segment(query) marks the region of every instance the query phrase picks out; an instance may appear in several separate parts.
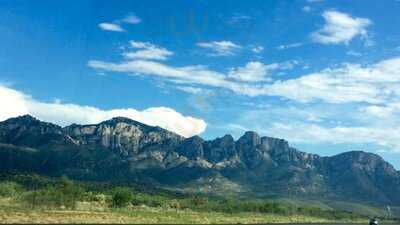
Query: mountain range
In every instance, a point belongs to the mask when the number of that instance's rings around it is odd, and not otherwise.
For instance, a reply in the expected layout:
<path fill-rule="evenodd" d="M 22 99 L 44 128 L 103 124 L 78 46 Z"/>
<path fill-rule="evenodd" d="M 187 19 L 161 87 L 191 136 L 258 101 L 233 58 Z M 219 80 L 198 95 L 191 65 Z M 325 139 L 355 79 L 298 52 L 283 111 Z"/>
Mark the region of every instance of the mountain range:
<path fill-rule="evenodd" d="M 255 132 L 249 131 L 236 140 L 229 134 L 212 140 L 205 140 L 198 136 L 186 138 L 161 128 L 147 125 L 127 118 L 118 117 L 97 124 L 85 125 L 72 124 L 66 127 L 61 127 L 51 123 L 43 122 L 29 115 L 25 115 L 0 122 L 0 172 L 27 172 L 50 176 L 66 175 L 77 180 L 111 181 L 139 183 L 172 190 L 221 195 L 235 195 L 261 197 L 276 196 L 289 196 L 307 198 L 318 198 L 396 205 L 400 205 L 400 172 L 378 155 L 361 151 L 351 151 L 328 157 L 302 152 L 290 146 L 286 140 L 270 137 L 262 137 Z"/>

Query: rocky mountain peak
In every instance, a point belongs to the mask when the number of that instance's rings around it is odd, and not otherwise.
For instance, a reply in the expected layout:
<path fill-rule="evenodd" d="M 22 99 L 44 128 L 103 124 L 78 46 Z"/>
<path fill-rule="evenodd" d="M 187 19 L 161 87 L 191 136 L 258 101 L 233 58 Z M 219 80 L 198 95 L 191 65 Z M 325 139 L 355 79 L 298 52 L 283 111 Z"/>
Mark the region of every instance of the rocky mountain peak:
<path fill-rule="evenodd" d="M 332 157 L 330 159 L 337 163 L 341 163 L 340 167 L 346 166 L 349 169 L 355 169 L 367 172 L 376 172 L 378 171 L 395 176 L 398 174 L 394 167 L 385 161 L 378 155 L 372 153 L 368 153 L 363 151 L 350 151 L 348 152 L 342 153 Z M 338 167 L 340 165 L 334 165 Z"/>
<path fill-rule="evenodd" d="M 25 115 L 14 118 L 11 118 L 5 121 L 0 123 L 0 142 L 5 143 L 17 144 L 17 145 L 34 147 L 41 146 L 45 146 L 49 147 L 53 145 L 62 144 L 76 144 L 69 136 L 65 134 L 60 126 L 54 124 L 41 121 L 32 116 L 28 115 Z"/>
<path fill-rule="evenodd" d="M 203 158 L 204 154 L 204 151 L 203 144 L 205 141 L 200 137 L 196 135 L 194 136 L 193 136 L 184 140 L 181 146 L 179 147 L 178 152 L 180 154 L 190 159 L 194 160 L 199 158 Z"/>
<path fill-rule="evenodd" d="M 246 131 L 244 135 L 243 136 L 239 138 L 238 142 L 243 144 L 252 145 L 250 146 L 255 146 L 261 143 L 261 139 L 257 132 L 251 131 Z"/>
<path fill-rule="evenodd" d="M 130 118 L 122 117 L 114 117 L 114 118 L 101 122 L 100 124 L 114 125 L 115 126 L 116 124 L 123 123 L 139 126 L 148 127 L 152 127 L 147 125 L 131 119 Z"/>
<path fill-rule="evenodd" d="M 44 126 L 52 125 L 53 126 L 57 126 L 46 122 L 43 122 L 32 116 L 28 114 L 24 115 L 13 118 L 8 119 L 2 122 L 2 124 L 6 124 L 10 125 L 13 124 L 21 126 L 35 126 L 39 125 Z"/>

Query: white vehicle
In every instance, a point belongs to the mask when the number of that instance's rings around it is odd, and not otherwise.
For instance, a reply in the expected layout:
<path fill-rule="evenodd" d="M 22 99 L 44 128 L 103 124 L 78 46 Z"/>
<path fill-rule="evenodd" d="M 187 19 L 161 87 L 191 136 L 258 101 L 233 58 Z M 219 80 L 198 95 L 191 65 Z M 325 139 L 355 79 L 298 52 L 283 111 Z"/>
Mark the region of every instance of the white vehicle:
<path fill-rule="evenodd" d="M 370 219 L 369 225 L 378 225 L 378 221 L 376 217 L 372 219 Z"/>

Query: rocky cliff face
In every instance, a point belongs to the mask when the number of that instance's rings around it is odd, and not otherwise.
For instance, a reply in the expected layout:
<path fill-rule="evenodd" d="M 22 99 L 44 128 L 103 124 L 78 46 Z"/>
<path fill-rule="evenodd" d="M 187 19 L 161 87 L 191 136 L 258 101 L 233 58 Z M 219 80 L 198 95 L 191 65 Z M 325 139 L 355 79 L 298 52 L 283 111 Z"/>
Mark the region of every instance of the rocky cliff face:
<path fill-rule="evenodd" d="M 154 145 L 162 145 L 166 148 L 172 147 L 176 147 L 184 138 L 178 135 L 158 127 L 153 127 L 125 118 L 118 117 L 95 125 L 77 125 L 75 124 L 64 128 L 63 131 L 69 135 L 81 145 L 94 146 L 106 149 L 109 149 L 118 153 L 124 157 L 130 157 L 138 154 L 148 147 Z"/>
<path fill-rule="evenodd" d="M 393 203 L 400 204 L 400 177 L 399 172 L 377 155 L 363 152 L 350 152 L 330 157 L 321 157 L 317 155 L 305 153 L 289 146 L 286 140 L 269 137 L 260 137 L 257 133 L 249 131 L 237 140 L 230 135 L 208 141 L 197 136 L 185 138 L 161 128 L 149 126 L 126 118 L 116 118 L 94 125 L 72 125 L 64 128 L 48 123 L 42 122 L 30 116 L 24 116 L 0 122 L 0 160 L 3 164 L 0 168 L 2 172 L 11 170 L 36 172 L 53 175 L 65 174 L 80 179 L 115 180 L 129 182 L 140 182 L 180 189 L 201 185 L 211 185 L 210 192 L 223 194 L 229 192 L 261 196 L 266 195 L 291 195 L 320 197 L 378 201 L 382 203 Z"/>

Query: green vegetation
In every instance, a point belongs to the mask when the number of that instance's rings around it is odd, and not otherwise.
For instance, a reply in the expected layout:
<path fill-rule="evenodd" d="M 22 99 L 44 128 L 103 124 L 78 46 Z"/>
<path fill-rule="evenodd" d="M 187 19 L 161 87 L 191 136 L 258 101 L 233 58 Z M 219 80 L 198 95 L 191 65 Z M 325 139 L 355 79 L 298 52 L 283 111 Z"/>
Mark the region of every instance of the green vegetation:
<path fill-rule="evenodd" d="M 84 190 L 78 185 L 74 184 L 74 182 L 70 180 L 66 177 L 62 176 L 56 184 L 50 184 L 45 187 L 38 190 L 32 190 L 24 194 L 24 202 L 31 205 L 32 209 L 34 209 L 38 206 L 44 206 L 48 208 L 60 208 L 75 209 L 78 201 L 82 200 L 82 196 L 84 195 Z"/>
<path fill-rule="evenodd" d="M 144 191 L 139 187 L 101 183 L 73 181 L 64 176 L 60 178 L 49 178 L 32 175 L 24 175 L 19 174 L 0 177 L 0 217 L 1 221 L 16 222 L 61 222 L 65 221 L 99 223 L 104 222 L 113 223 L 117 222 L 158 223 L 255 223 L 278 222 L 335 222 L 339 221 L 354 222 L 365 222 L 368 218 L 360 214 L 345 211 L 329 210 L 313 207 L 308 207 L 269 200 L 245 199 L 213 197 L 198 195 L 187 195 L 148 188 Z M 97 216 L 105 219 L 99 221 Z"/>
<path fill-rule="evenodd" d="M 0 185 L 0 196 L 3 197 L 17 197 L 23 190 L 22 186 L 15 182 L 7 181 L 5 182 L 1 182 Z"/>
<path fill-rule="evenodd" d="M 126 207 L 131 203 L 133 199 L 133 195 L 132 191 L 128 188 L 119 187 L 114 189 L 112 194 L 111 197 L 111 206 L 117 208 Z"/>

